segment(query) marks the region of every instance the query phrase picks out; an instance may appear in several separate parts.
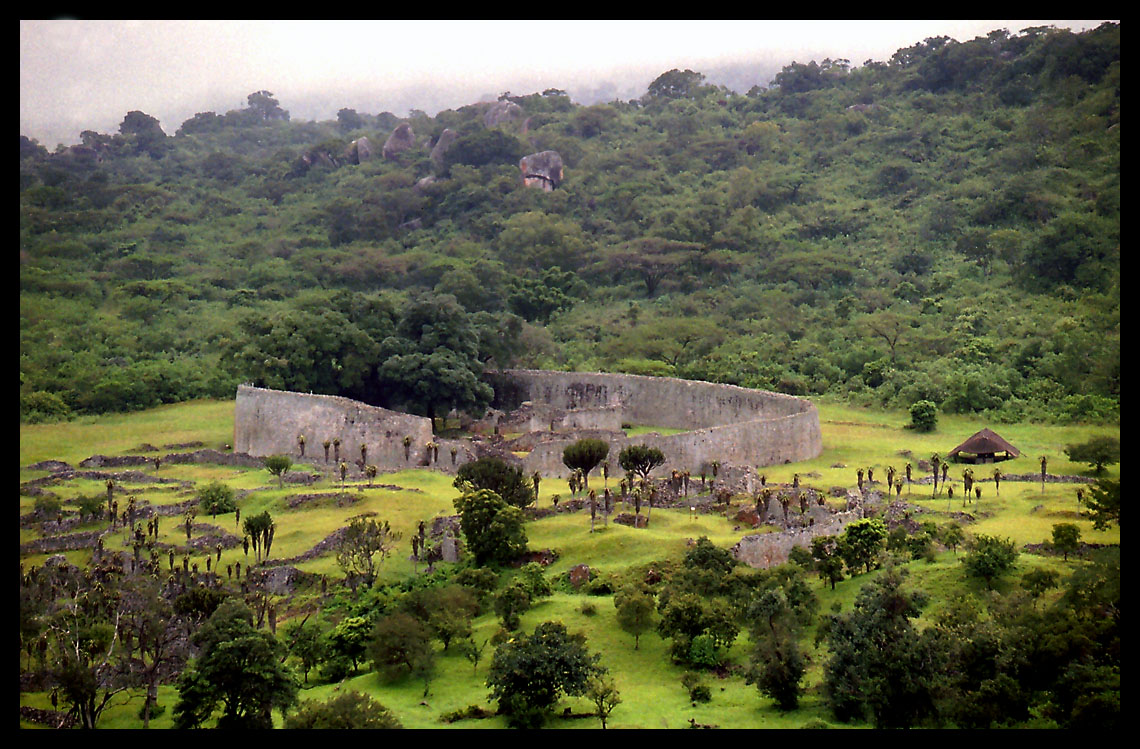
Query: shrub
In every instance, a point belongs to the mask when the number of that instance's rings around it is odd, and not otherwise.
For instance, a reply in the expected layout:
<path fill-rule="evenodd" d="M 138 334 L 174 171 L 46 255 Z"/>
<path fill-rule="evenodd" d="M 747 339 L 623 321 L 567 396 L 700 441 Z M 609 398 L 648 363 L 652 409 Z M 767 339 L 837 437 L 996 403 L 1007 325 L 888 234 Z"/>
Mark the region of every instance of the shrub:
<path fill-rule="evenodd" d="M 223 483 L 214 481 L 198 490 L 199 509 L 201 514 L 213 515 L 234 512 L 237 507 L 233 489 Z"/>
<path fill-rule="evenodd" d="M 914 403 L 910 408 L 911 422 L 907 427 L 919 432 L 930 432 L 934 431 L 937 425 L 937 408 L 934 403 L 926 400 L 921 400 Z"/>

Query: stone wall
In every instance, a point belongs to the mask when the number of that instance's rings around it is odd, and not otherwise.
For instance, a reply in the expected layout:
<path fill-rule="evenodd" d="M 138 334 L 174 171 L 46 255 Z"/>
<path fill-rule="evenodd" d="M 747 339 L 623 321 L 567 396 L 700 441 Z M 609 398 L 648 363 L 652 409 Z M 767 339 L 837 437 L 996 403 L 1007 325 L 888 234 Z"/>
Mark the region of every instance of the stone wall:
<path fill-rule="evenodd" d="M 729 550 L 736 559 L 754 568 L 766 568 L 787 562 L 789 553 L 794 546 L 810 549 L 812 539 L 818 536 L 841 535 L 848 524 L 862 518 L 864 514 L 861 506 L 848 511 L 830 514 L 826 522 L 817 522 L 811 526 L 795 528 L 782 531 L 746 536 Z M 780 513 L 780 507 L 776 505 L 776 514 Z"/>
<path fill-rule="evenodd" d="M 726 385 L 676 379 L 615 374 L 554 372 L 531 370 L 507 370 L 487 375 L 496 392 L 495 407 L 509 412 L 526 400 L 568 410 L 602 409 L 620 413 L 625 423 L 689 430 L 675 435 L 650 434 L 611 440 L 612 459 L 629 443 L 646 444 L 659 448 L 666 456 L 666 463 L 656 471 L 662 476 L 673 470 L 687 470 L 697 475 L 703 467 L 714 460 L 726 464 L 764 466 L 811 459 L 822 452 L 822 443 L 817 410 L 809 401 L 784 395 Z M 568 473 L 561 460 L 562 449 L 576 437 L 539 444 L 524 460 L 524 470 L 562 478 Z"/>
<path fill-rule="evenodd" d="M 562 463 L 562 450 L 586 431 L 606 431 L 613 467 L 622 448 L 631 443 L 653 445 L 666 455 L 666 463 L 654 473 L 667 476 L 670 470 L 689 470 L 694 476 L 714 460 L 724 465 L 763 466 L 811 459 L 823 451 L 817 412 L 811 402 L 785 395 L 730 386 L 676 379 L 617 374 L 506 370 L 486 375 L 496 394 L 493 408 L 512 413 L 528 401 L 531 407 L 519 415 L 520 421 L 549 434 L 551 420 L 555 422 L 554 440 L 545 437 L 522 460 L 524 471 L 563 479 L 568 471 Z M 306 437 L 306 458 L 323 460 L 323 440 L 341 439 L 340 458 L 351 464 L 360 460 L 360 444 L 368 446 L 368 462 L 383 470 L 426 465 L 452 471 L 477 453 L 460 444 L 455 466 L 451 466 L 450 442 L 441 445 L 438 462 L 428 460 L 426 446 L 432 439 L 431 420 L 371 406 L 345 398 L 271 390 L 244 385 L 238 388 L 235 412 L 234 451 L 255 456 L 283 454 L 299 459 L 298 434 Z M 673 435 L 649 434 L 630 438 L 615 430 L 622 422 L 688 431 Z M 411 437 L 410 455 L 405 459 L 404 437 Z"/>
<path fill-rule="evenodd" d="M 385 471 L 424 464 L 427 460 L 426 444 L 433 440 L 430 419 L 371 406 L 347 398 L 273 390 L 243 385 L 236 390 L 234 451 L 255 456 L 283 454 L 299 460 L 298 436 L 303 435 L 306 441 L 305 452 L 306 459 L 320 460 L 324 458 L 323 441 L 340 438 L 340 459 L 351 464 L 360 460 L 360 445 L 367 445 L 367 462 Z M 449 453 L 441 447 L 440 463 L 450 463 Z M 409 454 L 406 459 L 403 438 L 412 437 Z M 334 451 L 330 446 L 330 461 Z"/>

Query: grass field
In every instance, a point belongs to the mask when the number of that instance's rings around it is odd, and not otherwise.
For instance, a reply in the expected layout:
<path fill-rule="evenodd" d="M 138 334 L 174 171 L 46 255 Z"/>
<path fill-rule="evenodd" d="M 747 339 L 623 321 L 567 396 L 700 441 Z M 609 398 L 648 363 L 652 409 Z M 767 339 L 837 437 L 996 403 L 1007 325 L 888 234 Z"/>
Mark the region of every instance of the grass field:
<path fill-rule="evenodd" d="M 581 596 L 561 587 L 556 594 L 525 613 L 521 629 L 528 631 L 544 620 L 560 620 L 573 632 L 582 632 L 616 680 L 623 701 L 610 717 L 610 728 L 682 728 L 693 722 L 728 728 L 794 728 L 814 720 L 831 722 L 816 688 L 826 653 L 810 649 L 809 691 L 796 712 L 780 713 L 740 676 L 710 680 L 713 701 L 693 707 L 679 681 L 683 669 L 669 662 L 666 642 L 652 632 L 643 636 L 638 650 L 616 623 L 612 596 Z M 819 404 L 824 452 L 814 460 L 760 469 L 770 482 L 789 482 L 798 473 L 802 484 L 826 492 L 832 487 L 855 487 L 857 468 L 872 468 L 880 482 L 891 464 L 900 471 L 908 460 L 915 466 L 933 453 L 944 454 L 979 429 L 988 425 L 1021 450 L 1022 457 L 999 464 L 1005 475 L 1039 473 L 1039 456 L 1046 455 L 1051 475 L 1088 475 L 1088 467 L 1067 462 L 1063 447 L 1098 434 L 1120 435 L 1113 428 L 1024 424 L 992 425 L 965 417 L 941 416 L 937 432 L 921 435 L 905 430 L 906 414 L 865 410 L 823 402 Z M 120 488 L 154 504 L 183 503 L 200 483 L 219 479 L 247 495 L 240 501 L 243 517 L 268 509 L 278 524 L 272 557 L 285 558 L 303 553 L 356 515 L 374 511 L 410 540 L 418 521 L 452 513 L 455 493 L 449 476 L 420 469 L 381 475 L 375 483 L 399 486 L 399 490 L 352 482 L 342 490 L 356 500 L 343 508 L 330 498 L 290 509 L 285 502 L 293 493 L 341 493 L 340 483 L 330 480 L 282 490 L 266 470 L 212 465 L 174 464 L 137 469 L 181 484 L 128 483 Z M 720 547 L 729 547 L 745 534 L 721 513 L 690 517 L 687 511 L 654 508 L 649 528 L 635 529 L 599 520 L 591 534 L 589 512 L 556 515 L 527 524 L 530 549 L 553 549 L 560 555 L 546 573 L 553 578 L 584 562 L 603 576 L 619 576 L 653 563 L 681 558 L 688 542 L 704 535 Z M 130 455 L 144 442 L 157 446 L 193 442 L 220 449 L 233 439 L 233 401 L 203 401 L 157 408 L 143 413 L 89 418 L 66 424 L 20 426 L 21 483 L 48 474 L 25 467 L 50 458 L 74 465 L 93 454 Z M 941 523 L 949 511 L 965 511 L 978 518 L 966 531 L 1008 537 L 1021 545 L 1049 540 L 1054 522 L 1075 522 L 1087 543 L 1119 544 L 1119 528 L 1099 532 L 1077 515 L 1076 484 L 1004 481 L 996 493 L 988 465 L 976 469 L 984 492 L 980 501 L 961 506 L 961 465 L 952 465 L 949 475 L 958 493 L 953 501 L 931 495 L 930 484 L 904 487 L 902 496 Z M 485 681 L 490 645 L 477 670 L 457 652 L 440 653 L 427 698 L 421 681 L 382 683 L 374 672 L 361 673 L 340 684 L 316 685 L 302 692 L 303 699 L 324 699 L 337 689 L 353 688 L 370 694 L 390 708 L 407 728 L 442 728 L 441 714 L 475 704 L 490 708 Z M 935 602 L 977 588 L 962 575 L 960 552 L 941 551 L 933 562 L 911 562 L 909 584 L 925 589 Z M 837 604 L 848 611 L 867 575 L 840 582 L 833 591 L 813 579 L 822 612 Z M 100 728 L 138 727 L 138 698 L 107 711 Z M 382 580 L 396 581 L 414 573 L 405 542 L 384 564 Z M 100 481 L 80 479 L 50 487 L 64 500 L 106 491 Z M 1081 561 L 1021 554 L 1016 575 L 1038 565 L 1068 571 Z M 299 564 L 304 571 L 341 576 L 332 554 Z M 186 541 L 177 518 L 164 518 L 160 541 Z M 492 613 L 476 620 L 476 643 L 489 638 L 499 625 Z M 454 723 L 455 728 L 502 728 L 506 722 L 500 717 Z M 539 506 L 549 506 L 553 493 L 567 494 L 561 482 L 543 482 Z M 552 727 L 578 729 L 599 727 L 595 719 L 552 720 Z M 749 646 L 743 633 L 730 652 L 732 662 L 746 664 Z M 235 533 L 233 515 L 196 519 Z M 46 694 L 21 693 L 21 705 L 48 707 Z M 219 569 L 245 558 L 240 547 L 224 551 Z M 561 706 L 582 714 L 589 709 L 584 699 L 566 698 Z M 176 697 L 173 687 L 162 687 L 159 703 L 172 708 Z M 47 554 L 20 555 L 23 568 L 42 564 Z M 81 550 L 64 553 L 72 563 L 86 564 L 91 552 Z M 170 727 L 170 710 L 151 721 L 154 728 Z M 35 499 L 20 495 L 20 514 L 30 512 Z M 36 539 L 37 531 L 21 528 L 21 544 Z M 1118 479 L 1119 466 L 1111 466 L 1107 474 Z"/>

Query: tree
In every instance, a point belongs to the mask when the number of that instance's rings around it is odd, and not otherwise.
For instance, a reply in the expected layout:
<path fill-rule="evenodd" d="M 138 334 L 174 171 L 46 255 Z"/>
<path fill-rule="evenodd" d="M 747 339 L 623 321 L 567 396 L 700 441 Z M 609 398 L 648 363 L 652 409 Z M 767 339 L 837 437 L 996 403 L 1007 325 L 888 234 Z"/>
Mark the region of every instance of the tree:
<path fill-rule="evenodd" d="M 609 446 L 604 440 L 587 438 L 579 440 L 564 448 L 562 459 L 565 466 L 570 469 L 580 471 L 585 481 L 585 489 L 589 490 L 588 483 L 588 473 L 606 458 L 609 451 Z"/>
<path fill-rule="evenodd" d="M 334 695 L 322 703 L 312 700 L 302 701 L 298 710 L 285 717 L 284 728 L 294 730 L 323 729 L 399 729 L 404 727 L 386 707 L 369 696 L 353 690 L 346 690 Z"/>
<path fill-rule="evenodd" d="M 1071 444 L 1065 447 L 1064 451 L 1072 462 L 1086 463 L 1092 466 L 1095 474 L 1102 475 L 1106 466 L 1119 463 L 1120 459 L 1120 443 L 1117 438 L 1106 436 L 1099 436 L 1079 444 Z"/>
<path fill-rule="evenodd" d="M 1067 561 L 1069 554 L 1078 550 L 1080 546 L 1081 531 L 1078 525 L 1070 523 L 1059 523 L 1052 526 L 1052 544 L 1055 549 L 1063 553 L 1064 560 Z"/>
<path fill-rule="evenodd" d="M 230 599 L 222 604 L 191 639 L 200 649 L 200 654 L 178 679 L 178 701 L 173 710 L 175 728 L 195 728 L 204 725 L 220 707 L 222 713 L 215 725 L 220 728 L 272 728 L 271 711 L 275 708 L 283 711 L 295 703 L 299 685 L 284 663 L 286 651 L 272 634 L 254 629 L 252 612 L 240 601 Z"/>
<path fill-rule="evenodd" d="M 919 432 L 931 432 L 935 430 L 937 426 L 937 408 L 935 404 L 927 400 L 921 400 L 914 403 L 910 408 L 911 422 L 908 427 Z"/>
<path fill-rule="evenodd" d="M 647 591 L 637 588 L 627 588 L 614 595 L 614 604 L 617 611 L 617 621 L 620 628 L 625 632 L 635 637 L 635 650 L 639 648 L 639 640 L 641 635 L 653 629 L 655 617 L 655 604 L 654 597 Z"/>
<path fill-rule="evenodd" d="M 392 552 L 402 535 L 399 531 L 393 531 L 387 521 L 381 522 L 371 518 L 356 517 L 352 519 L 335 544 L 336 558 L 338 564 L 347 576 L 362 578 L 366 587 L 371 587 L 376 578 L 378 565 Z"/>
<path fill-rule="evenodd" d="M 577 696 L 585 694 L 592 679 L 605 673 L 605 669 L 599 665 L 600 656 L 587 651 L 584 635 L 570 634 L 561 622 L 545 622 L 538 625 L 531 635 L 519 634 L 496 649 L 488 672 L 487 683 L 491 689 L 490 698 L 498 702 L 500 712 L 507 714 L 512 727 L 539 727 L 550 710 L 562 695 Z"/>
<path fill-rule="evenodd" d="M 509 465 L 499 458 L 489 456 L 465 463 L 458 469 L 453 485 L 462 490 L 465 484 L 477 490 L 484 489 L 495 493 L 508 504 L 521 509 L 531 504 L 536 498 L 533 480 L 529 481 L 525 478 L 521 469 Z"/>
<path fill-rule="evenodd" d="M 257 121 L 264 122 L 275 120 L 289 121 L 289 112 L 280 107 L 272 92 L 262 90 L 247 95 L 248 111 L 253 114 Z"/>
<path fill-rule="evenodd" d="M 833 591 L 835 588 L 835 584 L 844 579 L 843 570 L 844 561 L 839 551 L 839 542 L 836 536 L 817 536 L 812 539 L 811 548 L 811 554 L 815 568 L 821 579 L 830 584 Z"/>
<path fill-rule="evenodd" d="M 806 670 L 806 661 L 799 649 L 796 638 L 799 627 L 785 594 L 781 587 L 765 591 L 748 609 L 749 616 L 753 623 L 752 640 L 755 644 L 745 682 L 756 685 L 760 693 L 773 699 L 780 711 L 796 710 L 802 689 L 801 683 Z"/>
<path fill-rule="evenodd" d="M 609 716 L 612 712 L 621 702 L 620 693 L 612 679 L 595 677 L 590 680 L 585 695 L 595 707 L 595 714 L 601 722 L 603 730 L 606 729 Z"/>
<path fill-rule="evenodd" d="M 607 271 L 617 274 L 627 273 L 641 280 L 645 287 L 647 298 L 653 298 L 664 280 L 681 274 L 699 260 L 703 248 L 697 243 L 676 241 L 657 237 L 642 237 L 606 251 L 601 266 Z"/>
<path fill-rule="evenodd" d="M 283 476 L 292 467 L 292 461 L 290 457 L 283 455 L 271 455 L 263 458 L 264 465 L 269 472 L 278 478 L 279 484 L 279 488 L 283 488 Z"/>
<path fill-rule="evenodd" d="M 664 100 L 680 98 L 692 98 L 697 92 L 702 82 L 706 78 L 703 74 L 689 70 L 672 69 L 660 75 L 650 83 L 647 89 L 647 97 Z"/>
<path fill-rule="evenodd" d="M 373 626 L 369 619 L 363 616 L 350 616 L 343 619 L 338 623 L 329 634 L 327 640 L 331 657 L 350 661 L 354 674 L 357 669 L 359 661 L 364 658 L 373 634 Z"/>
<path fill-rule="evenodd" d="M 368 656 L 374 667 L 386 680 L 395 680 L 410 674 L 425 675 L 430 673 L 434 664 L 435 652 L 432 646 L 432 635 L 422 622 L 406 613 L 398 612 L 380 618 L 376 623 L 368 648 Z"/>
<path fill-rule="evenodd" d="M 887 527 L 882 520 L 875 518 L 866 518 L 850 523 L 839 538 L 838 551 L 850 570 L 856 571 L 862 566 L 866 572 L 870 572 L 877 560 L 880 552 L 885 549 L 888 533 Z"/>
<path fill-rule="evenodd" d="M 232 488 L 218 481 L 213 481 L 198 490 L 197 495 L 199 502 L 199 511 L 203 514 L 215 515 L 229 513 L 235 511 L 237 507 L 234 497 L 234 492 Z"/>
<path fill-rule="evenodd" d="M 304 679 L 306 685 L 309 672 L 323 662 L 328 654 L 328 647 L 325 633 L 316 625 L 306 626 L 308 615 L 304 620 L 291 622 L 283 632 L 288 653 L 300 661 Z"/>
<path fill-rule="evenodd" d="M 1008 538 L 1004 539 L 994 536 L 978 535 L 973 540 L 968 554 L 962 560 L 968 576 L 981 579 L 988 589 L 992 589 L 995 581 L 1014 567 L 1019 554 L 1015 542 Z"/>
<path fill-rule="evenodd" d="M 628 472 L 636 473 L 646 480 L 650 472 L 665 462 L 665 457 L 661 450 L 642 444 L 640 445 L 629 445 L 621 450 L 619 454 L 619 465 Z"/>
<path fill-rule="evenodd" d="M 1105 530 L 1114 524 L 1120 526 L 1120 480 L 1101 479 L 1080 501 L 1088 510 L 1084 515 L 1092 520 L 1096 530 Z"/>
<path fill-rule="evenodd" d="M 527 540 L 522 512 L 519 508 L 508 504 L 496 493 L 487 489 L 478 489 L 465 492 L 453 502 L 460 517 L 460 525 L 469 549 L 474 556 L 476 564 L 481 566 L 493 563 L 505 563 L 526 552 Z"/>
<path fill-rule="evenodd" d="M 935 640 L 925 632 L 920 635 L 910 621 L 919 615 L 927 599 L 920 593 L 903 590 L 906 569 L 889 566 L 883 574 L 860 590 L 852 612 L 845 616 L 828 616 L 822 634 L 832 656 L 824 665 L 823 688 L 824 697 L 835 718 L 843 722 L 861 718 L 869 711 L 877 728 L 899 728 L 912 726 L 937 714 L 935 701 L 940 677 Z"/>
<path fill-rule="evenodd" d="M 264 511 L 258 515 L 246 519 L 243 523 L 243 530 L 245 534 L 251 541 L 255 551 L 255 556 L 259 562 L 263 557 L 268 557 L 271 541 L 275 528 L 271 515 L 268 511 Z"/>
<path fill-rule="evenodd" d="M 519 627 L 521 616 L 532 606 L 532 598 L 527 583 L 517 578 L 503 588 L 494 598 L 493 607 L 496 614 L 500 619 L 504 628 L 509 631 L 514 631 Z"/>

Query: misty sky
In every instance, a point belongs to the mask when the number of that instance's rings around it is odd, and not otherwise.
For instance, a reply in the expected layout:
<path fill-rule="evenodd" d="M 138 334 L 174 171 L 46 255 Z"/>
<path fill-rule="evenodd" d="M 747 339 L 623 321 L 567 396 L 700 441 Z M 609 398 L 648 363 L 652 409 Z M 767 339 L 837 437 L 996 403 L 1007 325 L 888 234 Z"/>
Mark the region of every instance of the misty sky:
<path fill-rule="evenodd" d="M 706 69 L 718 63 L 756 61 L 774 72 L 787 63 L 845 57 L 855 66 L 869 59 L 885 61 L 898 49 L 937 35 L 966 41 L 1003 27 L 1015 33 L 1028 26 L 1052 25 L 1078 31 L 1098 26 L 1103 21 L 786 21 L 96 21 L 63 19 L 20 22 L 20 132 L 53 150 L 57 143 L 76 144 L 83 129 L 114 134 L 127 111 L 140 110 L 159 119 L 168 136 L 195 113 L 244 108 L 248 93 L 269 89 L 294 120 L 333 119 L 342 106 L 373 115 L 387 110 L 403 117 L 413 106 L 434 115 L 440 109 L 459 107 L 505 91 L 523 95 L 553 87 L 575 93 L 608 89 L 624 99 L 639 96 L 654 77 L 672 68 Z"/>

